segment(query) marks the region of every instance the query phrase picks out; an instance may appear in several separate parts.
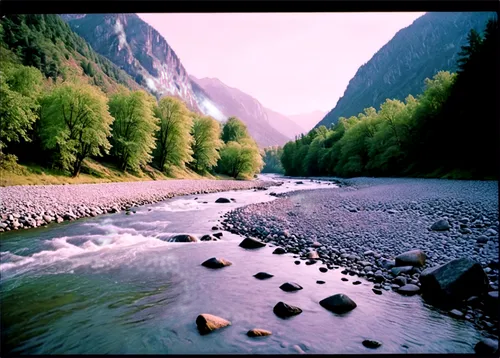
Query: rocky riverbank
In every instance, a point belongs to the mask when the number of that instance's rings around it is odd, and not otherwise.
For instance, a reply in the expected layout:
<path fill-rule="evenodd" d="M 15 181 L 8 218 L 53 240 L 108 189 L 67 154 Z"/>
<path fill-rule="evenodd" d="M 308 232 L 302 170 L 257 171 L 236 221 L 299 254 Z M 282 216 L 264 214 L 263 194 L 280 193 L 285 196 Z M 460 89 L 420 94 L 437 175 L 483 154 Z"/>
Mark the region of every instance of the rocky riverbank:
<path fill-rule="evenodd" d="M 358 178 L 339 182 L 346 185 L 338 189 L 325 189 L 279 194 L 275 201 L 247 206 L 226 214 L 223 224 L 227 230 L 243 235 L 259 238 L 263 241 L 278 245 L 277 254 L 285 252 L 295 254 L 296 263 L 313 264 L 317 261 L 323 261 L 329 269 L 341 269 L 346 276 L 343 280 L 349 280 L 349 275 L 362 277 L 374 283 L 373 294 L 382 294 L 386 290 L 393 290 L 402 294 L 416 294 L 421 292 L 421 274 L 427 269 L 450 263 L 455 259 L 466 258 L 473 260 L 480 265 L 466 267 L 469 262 L 459 261 L 458 266 L 465 271 L 463 277 L 478 275 L 481 280 L 484 274 L 484 294 L 479 297 L 470 296 L 465 300 L 451 304 L 443 312 L 459 319 L 466 319 L 494 337 L 498 337 L 498 243 L 498 182 L 463 181 L 413 179 L 389 179 Z M 409 259 L 398 255 L 415 250 L 421 250 L 411 254 Z M 474 285 L 470 279 L 465 285 Z"/>
<path fill-rule="evenodd" d="M 210 180 L 174 180 L 139 182 L 108 183 L 104 184 L 56 185 L 16 186 L 0 188 L 0 232 L 43 226 L 53 222 L 60 222 L 109 213 L 114 213 L 137 206 L 159 202 L 180 195 L 202 194 L 232 190 L 244 190 L 258 188 L 265 188 L 277 184 L 277 182 L 257 180 L 249 181 L 223 180 Z"/>

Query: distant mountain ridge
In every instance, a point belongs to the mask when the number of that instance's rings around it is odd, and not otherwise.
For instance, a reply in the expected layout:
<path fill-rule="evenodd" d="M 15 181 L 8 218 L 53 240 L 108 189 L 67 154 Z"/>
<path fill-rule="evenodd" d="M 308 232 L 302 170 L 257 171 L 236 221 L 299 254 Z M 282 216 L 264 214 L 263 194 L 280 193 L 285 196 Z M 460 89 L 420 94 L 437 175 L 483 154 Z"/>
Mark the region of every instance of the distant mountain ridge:
<path fill-rule="evenodd" d="M 409 26 L 401 30 L 366 63 L 360 67 L 355 75 L 350 81 L 344 94 L 338 101 L 336 105 L 316 126 L 324 125 L 329 126 L 337 122 L 339 117 L 347 117 L 356 115 L 368 107 L 378 108 L 387 98 L 403 100 L 408 94 L 416 95 L 422 92 L 425 78 L 431 78 L 439 71 L 443 70 L 455 72 L 458 54 L 465 43 L 468 33 L 472 29 L 482 33 L 488 20 L 497 14 L 490 12 L 467 13 L 427 13 L 416 20 Z"/>
<path fill-rule="evenodd" d="M 208 96 L 226 116 L 235 116 L 244 122 L 248 128 L 249 132 L 259 145 L 263 147 L 278 145 L 283 145 L 293 137 L 281 133 L 271 125 L 268 119 L 267 109 L 262 106 L 258 100 L 236 88 L 232 88 L 216 78 L 205 78 L 199 79 L 190 75 L 191 80 L 198 86 L 203 89 Z"/>
<path fill-rule="evenodd" d="M 187 72 L 174 51 L 163 37 L 152 27 L 134 14 L 96 14 L 76 15 L 60 15 L 69 24 L 72 29 L 86 40 L 96 52 L 106 57 L 125 71 L 138 83 L 147 88 L 158 97 L 168 95 L 181 98 L 191 110 L 200 113 L 208 114 L 221 122 L 226 119 L 223 115 L 199 88 L 194 90 Z"/>

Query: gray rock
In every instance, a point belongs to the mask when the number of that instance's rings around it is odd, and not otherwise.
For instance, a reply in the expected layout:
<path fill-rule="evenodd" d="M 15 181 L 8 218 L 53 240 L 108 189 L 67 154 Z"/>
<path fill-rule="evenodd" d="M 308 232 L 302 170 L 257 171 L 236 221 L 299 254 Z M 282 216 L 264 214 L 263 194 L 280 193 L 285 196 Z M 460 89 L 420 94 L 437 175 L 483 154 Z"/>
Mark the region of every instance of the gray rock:
<path fill-rule="evenodd" d="M 338 314 L 342 314 L 350 311 L 357 307 L 357 304 L 345 294 L 335 294 L 324 299 L 319 302 L 322 307 L 334 313 Z"/>
<path fill-rule="evenodd" d="M 218 241 L 218 240 L 215 236 L 208 234 L 204 235 L 200 238 L 200 241 Z"/>
<path fill-rule="evenodd" d="M 417 286 L 413 284 L 406 284 L 398 289 L 397 292 L 403 295 L 411 296 L 416 294 L 420 292 L 420 288 Z"/>
<path fill-rule="evenodd" d="M 218 258 L 215 257 L 211 258 L 202 263 L 202 266 L 209 268 L 218 269 L 216 268 L 221 268 L 232 265 L 232 263 L 222 258 Z"/>
<path fill-rule="evenodd" d="M 364 346 L 368 348 L 373 349 L 379 348 L 382 344 L 380 342 L 373 340 L 365 340 L 362 342 L 363 346 Z"/>
<path fill-rule="evenodd" d="M 292 305 L 289 305 L 285 303 L 280 301 L 274 306 L 273 311 L 278 317 L 282 318 L 286 318 L 300 314 L 302 311 L 300 308 Z"/>
<path fill-rule="evenodd" d="M 256 274 L 255 273 L 254 277 L 261 280 L 272 278 L 275 275 L 270 274 L 266 272 L 260 272 Z"/>
<path fill-rule="evenodd" d="M 180 234 L 182 235 L 177 235 L 173 236 L 168 239 L 169 242 L 197 242 L 198 240 L 197 238 L 192 235 L 186 234 Z"/>
<path fill-rule="evenodd" d="M 431 230 L 438 231 L 446 231 L 450 229 L 451 227 L 448 221 L 443 219 L 440 219 L 431 226 Z"/>
<path fill-rule="evenodd" d="M 392 275 L 396 276 L 396 277 L 402 274 L 408 274 L 412 272 L 413 272 L 414 269 L 413 266 L 404 266 L 400 267 L 393 267 L 391 270 Z"/>
<path fill-rule="evenodd" d="M 287 253 L 287 252 L 284 248 L 280 247 L 277 247 L 273 252 L 273 254 L 281 255 Z"/>
<path fill-rule="evenodd" d="M 425 298 L 427 298 L 431 301 L 440 302 L 450 302 L 461 301 L 473 296 L 479 296 L 487 292 L 488 284 L 488 279 L 480 264 L 466 257 L 450 261 L 445 264 L 427 269 L 422 272 L 419 279 L 421 284 L 421 288 Z"/>
<path fill-rule="evenodd" d="M 475 352 L 479 355 L 492 355 L 498 353 L 498 340 L 494 339 L 485 338 L 476 344 L 474 348 Z"/>
<path fill-rule="evenodd" d="M 292 292 L 300 290 L 304 289 L 302 287 L 296 283 L 292 282 L 286 282 L 280 286 L 280 289 L 286 292 Z"/>
<path fill-rule="evenodd" d="M 254 249 L 261 248 L 266 246 L 266 243 L 264 243 L 254 238 L 247 237 L 238 245 L 241 247 L 247 249 Z"/>
<path fill-rule="evenodd" d="M 456 309 L 452 309 L 454 310 L 449 311 L 450 316 L 451 316 L 455 318 L 463 318 L 464 316 L 464 314 L 460 311 Z"/>
<path fill-rule="evenodd" d="M 216 203 L 229 203 L 231 202 L 230 199 L 225 198 L 221 197 L 222 198 L 218 198 L 215 202 Z"/>
<path fill-rule="evenodd" d="M 426 259 L 427 257 L 425 253 L 421 250 L 412 250 L 406 252 L 399 255 L 395 258 L 395 263 L 397 267 L 406 266 L 410 266 L 421 267 L 425 265 Z"/>

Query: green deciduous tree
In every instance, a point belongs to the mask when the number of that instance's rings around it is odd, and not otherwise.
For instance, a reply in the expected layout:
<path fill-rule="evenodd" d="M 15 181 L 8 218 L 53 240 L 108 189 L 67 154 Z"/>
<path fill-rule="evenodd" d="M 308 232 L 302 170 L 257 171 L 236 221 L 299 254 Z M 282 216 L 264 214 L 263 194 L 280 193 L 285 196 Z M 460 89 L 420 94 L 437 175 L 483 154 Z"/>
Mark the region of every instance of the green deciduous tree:
<path fill-rule="evenodd" d="M 108 110 L 107 98 L 98 88 L 82 83 L 63 83 L 55 86 L 53 91 L 42 98 L 41 105 L 40 133 L 43 145 L 49 149 L 55 149 L 59 156 L 59 160 L 63 168 L 70 171 L 73 176 L 77 176 L 80 172 L 83 160 L 90 156 L 100 156 L 102 150 L 107 152 L 111 147 L 108 138 L 111 134 L 111 126 L 113 119 Z"/>
<path fill-rule="evenodd" d="M 237 142 L 244 138 L 248 138 L 249 134 L 246 127 L 244 123 L 235 117 L 230 117 L 224 125 L 222 132 L 222 140 L 227 143 L 231 141 Z"/>
<path fill-rule="evenodd" d="M 257 146 L 250 138 L 240 139 L 240 142 L 231 141 L 226 144 L 220 152 L 220 160 L 218 164 L 219 171 L 225 174 L 227 174 L 234 178 L 242 177 L 243 178 L 249 178 L 262 169 L 263 162 Z"/>
<path fill-rule="evenodd" d="M 159 101 L 158 105 L 155 109 L 155 115 L 160 121 L 159 125 L 160 129 L 157 133 L 157 143 L 155 153 L 155 157 L 161 170 L 165 170 L 172 165 L 182 167 L 193 160 L 192 156 L 193 152 L 191 147 L 193 139 L 190 132 L 193 125 L 193 120 L 189 111 L 183 102 L 173 97 L 164 97 Z"/>
<path fill-rule="evenodd" d="M 109 106 L 110 114 L 115 118 L 112 127 L 112 148 L 111 153 L 117 159 L 121 169 L 124 170 L 128 169 L 137 170 L 142 166 L 150 162 L 152 158 L 151 154 L 155 146 L 155 131 L 159 129 L 157 125 L 158 120 L 153 114 L 155 99 L 144 91 L 140 90 L 131 92 L 127 91 L 123 91 L 112 96 L 109 102 Z"/>
<path fill-rule="evenodd" d="M 10 64 L 3 64 L 0 70 L 0 154 L 9 142 L 18 142 L 22 139 L 26 141 L 30 141 L 28 134 L 37 118 L 39 105 L 37 100 L 42 84 L 42 74 L 36 68 Z"/>
<path fill-rule="evenodd" d="M 220 140 L 221 130 L 219 123 L 214 119 L 208 116 L 194 115 L 192 131 L 193 143 L 192 141 L 193 160 L 191 163 L 192 168 L 198 172 L 208 171 L 216 165 L 220 156 L 218 151 L 223 146 L 223 142 Z"/>

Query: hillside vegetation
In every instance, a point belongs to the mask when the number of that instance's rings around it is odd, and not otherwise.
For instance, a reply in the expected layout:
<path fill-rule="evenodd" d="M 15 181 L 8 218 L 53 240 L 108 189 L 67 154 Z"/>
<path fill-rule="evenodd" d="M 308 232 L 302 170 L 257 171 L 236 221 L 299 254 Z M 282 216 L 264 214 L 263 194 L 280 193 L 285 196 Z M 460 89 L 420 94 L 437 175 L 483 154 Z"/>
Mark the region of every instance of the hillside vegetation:
<path fill-rule="evenodd" d="M 249 136 L 243 123 L 239 123 L 246 135 L 224 142 L 221 137 L 224 130 L 215 119 L 192 112 L 177 98 L 165 97 L 158 101 L 114 65 L 97 54 L 60 19 L 55 15 L 8 15 L 0 23 L 0 95 L 2 99 L 0 106 L 0 177 L 3 185 L 64 182 L 68 183 L 155 179 L 163 179 L 167 176 L 176 177 L 214 176 L 217 168 L 235 178 L 250 178 L 262 168 L 262 161 L 257 147 Z M 224 165 L 229 160 L 243 162 L 242 170 L 228 172 Z M 232 151 L 237 144 L 246 150 Z M 221 153 L 225 153 L 221 162 Z"/>
<path fill-rule="evenodd" d="M 433 12 L 427 13 L 416 20 L 409 26 L 401 30 L 366 63 L 359 68 L 355 75 L 350 81 L 345 92 L 334 107 L 315 127 L 323 125 L 327 127 L 336 123 L 340 117 L 346 117 L 355 116 L 366 108 L 371 107 L 378 108 L 387 98 L 396 99 L 403 101 L 409 94 L 416 96 L 424 91 L 426 78 L 431 78 L 439 71 L 456 72 L 460 48 L 467 42 L 467 32 L 471 29 L 482 31 L 488 19 L 495 17 L 495 12 Z"/>
<path fill-rule="evenodd" d="M 470 30 L 466 45 L 462 47 L 457 63 L 458 70 L 456 74 L 440 71 L 431 79 L 425 79 L 425 91 L 416 97 L 408 95 L 405 100 L 387 99 L 377 110 L 371 106 L 356 116 L 338 118 L 338 122 L 330 127 L 320 126 L 299 139 L 288 143 L 284 146 L 281 160 L 287 175 L 302 176 L 324 175 L 350 177 L 357 176 L 418 176 L 469 179 L 493 179 L 498 177 L 498 118 L 495 108 L 498 98 L 496 73 L 497 69 L 498 22 L 490 19 L 482 36 L 475 30 Z"/>

